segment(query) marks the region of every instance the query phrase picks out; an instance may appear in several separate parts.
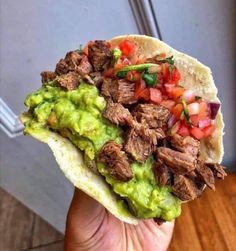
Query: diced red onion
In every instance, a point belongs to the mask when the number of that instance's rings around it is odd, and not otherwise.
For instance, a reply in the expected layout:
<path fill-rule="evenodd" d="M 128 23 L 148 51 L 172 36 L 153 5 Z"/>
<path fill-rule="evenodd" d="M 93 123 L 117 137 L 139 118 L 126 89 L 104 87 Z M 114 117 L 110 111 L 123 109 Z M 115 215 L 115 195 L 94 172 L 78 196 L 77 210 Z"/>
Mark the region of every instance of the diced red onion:
<path fill-rule="evenodd" d="M 169 129 L 170 128 L 174 125 L 174 124 L 176 121 L 176 119 L 174 115 L 172 115 L 169 119 L 167 123 Z"/>
<path fill-rule="evenodd" d="M 210 117 L 213 121 L 214 120 L 220 107 L 220 104 L 218 103 L 213 102 L 209 102 L 208 105 L 208 106 L 210 110 Z"/>
<path fill-rule="evenodd" d="M 187 103 L 193 102 L 195 99 L 195 95 L 193 91 L 191 90 L 185 90 L 183 94 L 183 98 L 185 99 Z"/>
<path fill-rule="evenodd" d="M 197 102 L 193 103 L 192 103 L 187 106 L 189 115 L 195 115 L 199 113 L 199 103 L 195 103 Z"/>
<path fill-rule="evenodd" d="M 200 120 L 198 126 L 199 124 L 199 128 L 202 129 L 206 127 L 211 125 L 211 119 L 209 118 L 205 118 L 207 119 Z"/>

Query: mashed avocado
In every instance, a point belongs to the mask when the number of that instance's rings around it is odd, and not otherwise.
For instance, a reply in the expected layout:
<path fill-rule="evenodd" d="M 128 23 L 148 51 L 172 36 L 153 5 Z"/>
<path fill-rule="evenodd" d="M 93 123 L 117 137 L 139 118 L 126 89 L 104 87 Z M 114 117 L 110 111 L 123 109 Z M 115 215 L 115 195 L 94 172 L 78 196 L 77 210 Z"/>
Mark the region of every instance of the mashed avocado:
<path fill-rule="evenodd" d="M 111 124 L 105 119 L 103 118 L 101 113 L 106 105 L 104 98 L 98 95 L 98 91 L 96 87 L 83 83 L 81 83 L 78 89 L 71 91 L 65 91 L 60 88 L 48 85 L 43 86 L 37 91 L 28 96 L 25 101 L 25 105 L 30 108 L 31 114 L 34 120 L 27 123 L 25 131 L 27 134 L 27 127 L 34 126 L 32 125 L 39 122 L 41 126 L 45 126 L 50 119 L 50 128 L 56 131 L 63 130 L 66 135 L 79 149 L 84 150 L 90 159 L 94 159 L 96 153 L 103 145 L 105 143 L 110 140 L 114 140 L 121 144 L 122 139 L 120 135 L 121 130 Z"/>
<path fill-rule="evenodd" d="M 170 187 L 159 187 L 156 183 L 152 167 L 153 162 L 153 158 L 151 156 L 144 164 L 140 164 L 136 162 L 132 163 L 131 167 L 133 172 L 134 176 L 130 181 L 126 182 L 120 182 L 112 178 L 108 173 L 104 165 L 100 163 L 98 165 L 99 172 L 106 177 L 106 181 L 112 186 L 114 191 L 126 199 L 133 214 L 139 218 L 155 218 L 153 217 L 161 218 L 169 222 L 179 216 L 181 212 L 180 201 L 179 199 L 170 193 Z"/>
<path fill-rule="evenodd" d="M 25 101 L 25 105 L 29 108 L 29 112 L 31 119 L 25 125 L 25 132 L 31 128 L 44 127 L 50 125 L 51 130 L 59 131 L 71 140 L 79 149 L 84 150 L 86 154 L 91 160 L 95 158 L 101 147 L 109 140 L 114 140 L 119 143 L 122 143 L 121 133 L 121 129 L 113 125 L 102 116 L 102 112 L 106 105 L 106 102 L 103 97 L 99 96 L 97 88 L 82 82 L 77 90 L 69 91 L 64 91 L 63 89 L 49 85 L 45 85 L 35 92 L 29 95 Z M 100 163 L 98 165 L 98 170 L 106 179 L 116 193 L 125 198 L 128 203 L 130 209 L 134 215 L 140 218 L 150 218 L 157 217 L 168 221 L 180 216 L 180 200 L 171 194 L 169 187 L 159 187 L 156 183 L 154 175 L 152 170 L 153 158 L 149 158 L 143 165 L 133 162 L 131 166 L 134 176 L 129 182 L 121 182 L 110 177 L 104 165 Z"/>

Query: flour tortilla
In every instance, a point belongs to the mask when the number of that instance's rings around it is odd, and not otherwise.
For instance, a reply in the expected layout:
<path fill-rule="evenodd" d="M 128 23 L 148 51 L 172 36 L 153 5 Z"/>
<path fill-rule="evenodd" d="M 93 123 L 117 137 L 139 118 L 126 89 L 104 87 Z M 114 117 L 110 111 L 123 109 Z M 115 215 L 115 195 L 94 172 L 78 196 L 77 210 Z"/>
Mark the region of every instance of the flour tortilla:
<path fill-rule="evenodd" d="M 102 177 L 96 174 L 84 164 L 81 152 L 68 140 L 58 134 L 45 129 L 28 129 L 28 133 L 35 138 L 47 144 L 51 149 L 59 166 L 69 180 L 77 187 L 95 199 L 114 215 L 122 221 L 132 224 L 138 224 L 138 219 L 130 214 L 127 208 L 121 208 L 119 201 L 120 199 L 111 189 Z M 149 57 L 160 53 L 166 53 L 167 57 L 173 55 L 175 60 L 176 65 L 181 74 L 181 84 L 187 89 L 194 90 L 196 94 L 210 101 L 220 102 L 217 96 L 217 89 L 214 83 L 210 69 L 195 59 L 189 56 L 175 50 L 163 42 L 155 38 L 139 35 L 127 35 L 116 37 L 110 40 L 110 43 L 115 46 L 119 44 L 122 40 L 126 38 L 135 42 L 139 48 L 139 53 Z M 201 157 L 204 161 L 221 163 L 223 155 L 223 146 L 222 142 L 224 125 L 221 111 L 219 111 L 215 121 L 216 129 L 211 138 L 201 142 Z M 23 114 L 20 119 L 24 122 L 28 120 L 27 114 Z"/>

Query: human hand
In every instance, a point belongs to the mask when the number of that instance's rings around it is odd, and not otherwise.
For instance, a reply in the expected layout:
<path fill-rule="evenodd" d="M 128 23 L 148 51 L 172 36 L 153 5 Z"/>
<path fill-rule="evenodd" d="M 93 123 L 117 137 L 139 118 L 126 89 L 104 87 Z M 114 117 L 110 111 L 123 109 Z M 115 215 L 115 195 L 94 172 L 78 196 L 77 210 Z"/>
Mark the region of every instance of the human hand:
<path fill-rule="evenodd" d="M 159 226 L 152 220 L 146 220 L 140 221 L 138 225 L 133 225 L 122 222 L 105 209 L 101 204 L 78 189 L 75 189 L 74 196 L 71 203 L 67 218 L 65 241 L 65 251 L 130 251 L 166 251 L 170 242 L 172 235 L 174 226 L 174 222 L 168 222 Z"/>

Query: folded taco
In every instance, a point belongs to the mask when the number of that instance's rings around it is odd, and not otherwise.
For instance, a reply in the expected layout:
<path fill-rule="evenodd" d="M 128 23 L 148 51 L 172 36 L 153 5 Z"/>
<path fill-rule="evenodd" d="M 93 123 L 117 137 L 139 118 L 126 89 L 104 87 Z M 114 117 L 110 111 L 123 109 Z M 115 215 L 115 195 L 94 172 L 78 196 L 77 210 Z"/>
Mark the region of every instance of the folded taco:
<path fill-rule="evenodd" d="M 77 187 L 101 203 L 114 215 L 125 222 L 135 224 L 140 219 L 154 218 L 157 222 L 173 220 L 181 214 L 181 203 L 192 200 L 200 196 L 206 186 L 214 190 L 216 178 L 223 179 L 226 173 L 220 164 L 223 156 L 223 146 L 222 141 L 224 124 L 220 108 L 220 101 L 217 97 L 217 89 L 213 81 L 210 69 L 193 58 L 177 51 L 155 38 L 139 35 L 126 35 L 113 38 L 108 41 L 91 41 L 83 48 L 69 52 L 57 64 L 54 72 L 46 71 L 41 73 L 42 79 L 42 87 L 28 96 L 25 101 L 28 111 L 20 116 L 25 126 L 24 132 L 43 142 L 47 143 L 53 152 L 59 166 L 69 180 Z"/>

